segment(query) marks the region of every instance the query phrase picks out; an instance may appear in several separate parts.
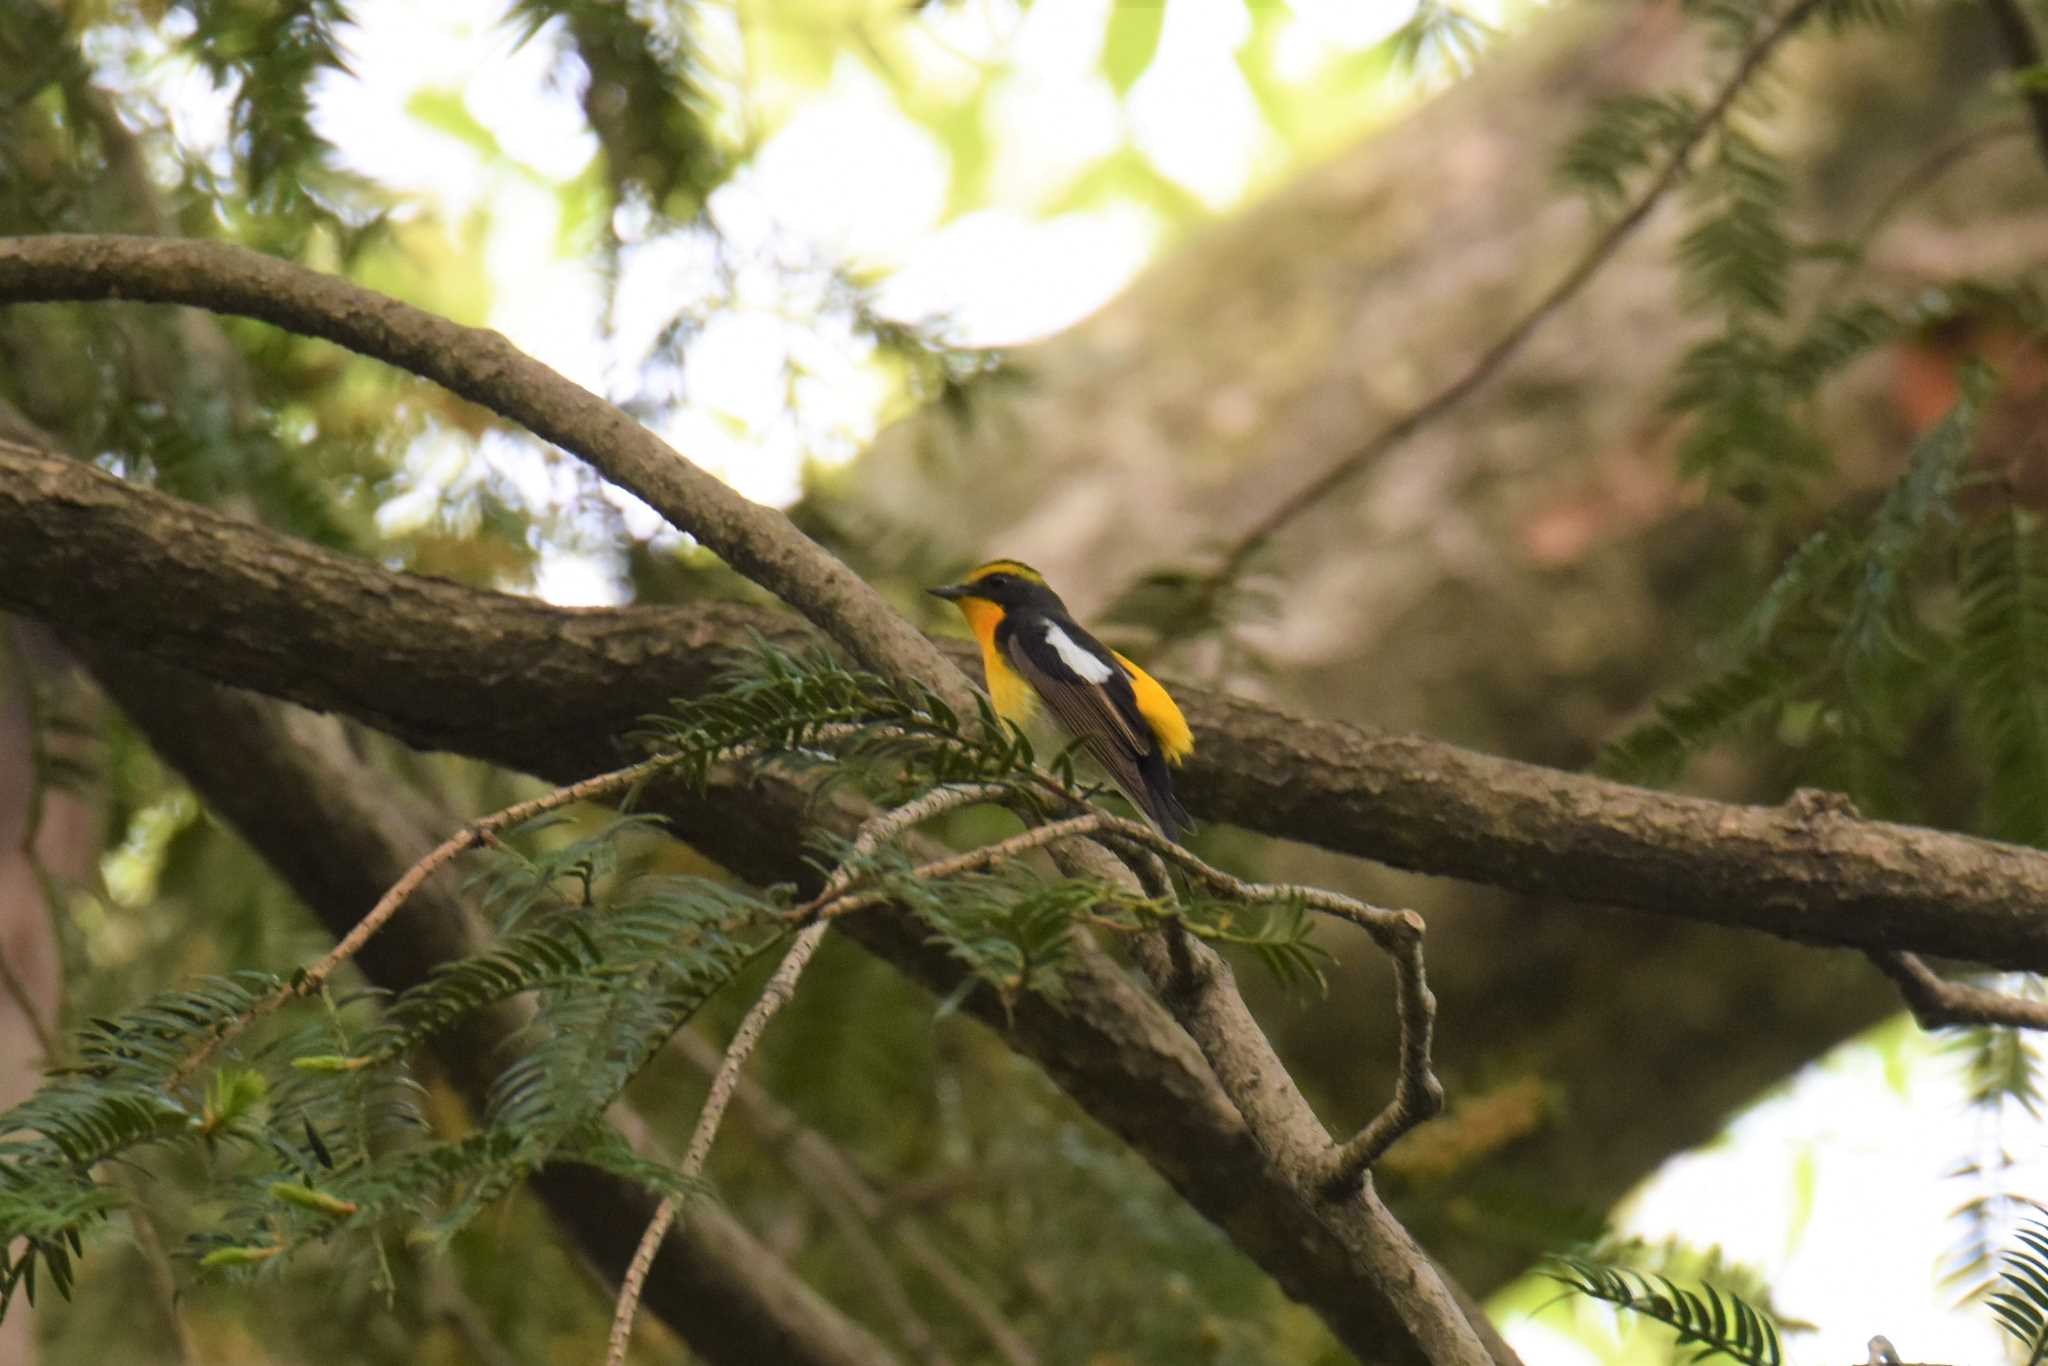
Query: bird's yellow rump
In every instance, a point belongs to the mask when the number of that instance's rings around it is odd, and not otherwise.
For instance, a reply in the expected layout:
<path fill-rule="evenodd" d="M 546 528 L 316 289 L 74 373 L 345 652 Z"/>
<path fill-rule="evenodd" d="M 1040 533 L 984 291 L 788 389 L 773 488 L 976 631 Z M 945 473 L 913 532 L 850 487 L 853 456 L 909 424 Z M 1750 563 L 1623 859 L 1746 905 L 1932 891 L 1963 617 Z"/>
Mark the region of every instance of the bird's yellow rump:
<path fill-rule="evenodd" d="M 1164 833 L 1174 838 L 1192 824 L 1174 794 L 1168 766 L 1180 764 L 1193 750 L 1193 735 L 1179 707 L 1157 681 L 1121 653 L 1108 649 L 1076 623 L 1041 574 L 1019 561 L 999 558 L 977 567 L 958 582 L 929 591 L 956 604 L 981 647 L 988 694 L 998 715 L 1021 724 L 1035 715 L 1043 702 L 1104 767 L 1126 796 Z"/>

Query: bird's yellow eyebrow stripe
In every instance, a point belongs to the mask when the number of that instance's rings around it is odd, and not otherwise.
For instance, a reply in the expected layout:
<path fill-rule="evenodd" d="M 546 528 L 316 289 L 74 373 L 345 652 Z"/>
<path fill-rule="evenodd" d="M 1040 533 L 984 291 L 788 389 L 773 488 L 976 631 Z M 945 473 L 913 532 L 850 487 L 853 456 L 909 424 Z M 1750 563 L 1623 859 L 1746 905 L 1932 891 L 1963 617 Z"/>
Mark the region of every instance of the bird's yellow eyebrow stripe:
<path fill-rule="evenodd" d="M 1013 560 L 997 560 L 980 565 L 966 575 L 962 582 L 973 583 L 998 573 L 1008 573 L 1035 583 L 1044 583 L 1043 576 L 1029 566 Z"/>

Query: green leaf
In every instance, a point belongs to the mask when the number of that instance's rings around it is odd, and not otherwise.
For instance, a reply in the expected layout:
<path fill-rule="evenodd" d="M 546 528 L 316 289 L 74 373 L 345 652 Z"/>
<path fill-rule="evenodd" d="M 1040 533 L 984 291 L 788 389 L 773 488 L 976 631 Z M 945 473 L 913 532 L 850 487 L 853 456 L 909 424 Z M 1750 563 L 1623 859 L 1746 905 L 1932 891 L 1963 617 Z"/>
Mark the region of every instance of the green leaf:
<path fill-rule="evenodd" d="M 1126 95 L 1148 68 L 1156 55 L 1164 25 L 1167 0 L 1120 0 L 1111 5 L 1100 64 L 1104 75 L 1120 99 Z"/>
<path fill-rule="evenodd" d="M 1659 155 L 1671 151 L 1690 135 L 1698 116 L 1694 102 L 1679 92 L 1628 94 L 1599 101 L 1587 126 L 1568 143 L 1555 171 L 1560 180 L 1599 201 L 1619 202 L 1626 194 L 1628 177 L 1648 166 Z"/>
<path fill-rule="evenodd" d="M 1593 1298 L 1673 1328 L 1679 1346 L 1698 1346 L 1692 1361 L 1721 1357 L 1751 1366 L 1783 1366 L 1782 1341 L 1772 1318 L 1740 1297 L 1704 1282 L 1697 1291 L 1682 1287 L 1665 1276 L 1613 1265 L 1586 1257 L 1559 1255 L 1540 1273 L 1566 1286 L 1569 1292 Z"/>
<path fill-rule="evenodd" d="M 1969 541 L 1964 554 L 1959 680 L 1970 731 L 1985 759 L 1988 778 L 1983 798 L 1985 832 L 1997 838 L 2048 848 L 2048 548 L 2037 516 L 2017 506 L 2008 509 Z"/>
<path fill-rule="evenodd" d="M 210 1130 L 217 1131 L 254 1118 L 260 1113 L 268 1097 L 269 1089 L 266 1078 L 253 1068 L 230 1066 L 219 1069 L 206 1088 L 204 1121 Z"/>
<path fill-rule="evenodd" d="M 273 1198 L 334 1218 L 345 1218 L 358 1212 L 359 1205 L 299 1183 L 281 1181 L 270 1184 L 268 1191 Z"/>
<path fill-rule="evenodd" d="M 1768 650 L 1759 650 L 1732 664 L 1717 675 L 1680 694 L 1656 701 L 1653 718 L 1642 722 L 1604 747 L 1594 763 L 1594 771 L 1621 781 L 1643 784 L 1665 783 L 1679 775 L 1688 757 L 1727 735 L 1792 689 L 1804 676 L 1798 666 Z"/>
<path fill-rule="evenodd" d="M 205 1269 L 254 1265 L 270 1260 L 286 1251 L 284 1247 L 276 1245 L 259 1246 L 235 1246 L 218 1248 L 200 1257 L 200 1266 Z"/>
<path fill-rule="evenodd" d="M 1987 1303 L 2002 1328 L 2019 1343 L 2026 1366 L 2039 1366 L 2048 1361 L 2048 1220 L 2030 1219 L 2014 1233 L 2020 1249 L 2008 1249 L 2001 1257 L 2000 1290 L 1988 1297 Z"/>
<path fill-rule="evenodd" d="M 426 127 L 447 135 L 468 146 L 488 165 L 500 165 L 510 160 L 497 136 L 471 113 L 461 92 L 456 90 L 423 88 L 414 92 L 405 103 L 405 112 Z"/>
<path fill-rule="evenodd" d="M 1886 668 L 1902 654 L 1912 655 L 1905 643 L 1913 628 L 1904 591 L 1909 572 L 1928 545 L 1933 531 L 1951 521 L 1953 493 L 1972 448 L 1978 417 L 1994 383 L 1989 372 L 1978 365 L 1964 368 L 1959 398 L 1950 412 L 1915 444 L 1905 474 L 1892 486 L 1874 519 L 1858 585 L 1843 632 L 1844 670 L 1851 696 L 1868 717 L 1881 717 Z"/>

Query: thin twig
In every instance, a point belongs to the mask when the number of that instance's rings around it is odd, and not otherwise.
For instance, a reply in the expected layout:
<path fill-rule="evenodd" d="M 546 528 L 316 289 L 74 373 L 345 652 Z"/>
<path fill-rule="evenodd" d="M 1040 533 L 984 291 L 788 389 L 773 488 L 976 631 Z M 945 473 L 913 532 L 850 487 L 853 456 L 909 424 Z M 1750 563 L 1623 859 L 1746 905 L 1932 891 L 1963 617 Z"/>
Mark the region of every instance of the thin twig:
<path fill-rule="evenodd" d="M 686 1182 L 699 1178 L 743 1067 L 767 1025 L 793 995 L 798 980 L 831 924 L 822 917 L 805 926 L 795 937 L 787 954 L 735 1031 L 711 1085 L 678 1171 Z M 665 1197 L 645 1230 L 620 1288 L 609 1340 L 607 1366 L 623 1364 L 642 1290 L 659 1248 L 681 1207 L 678 1197 Z M 1003 789 L 993 784 L 942 786 L 865 823 L 853 842 L 852 858 L 863 857 L 900 832 L 945 811 L 986 799 Z M 827 889 L 843 888 L 855 875 L 845 862 L 828 878 Z"/>
<path fill-rule="evenodd" d="M 1396 966 L 1397 1010 L 1400 1026 L 1401 1065 L 1393 1100 L 1334 1155 L 1325 1189 L 1334 1197 L 1354 1191 L 1375 1162 L 1405 1133 L 1443 1111 L 1445 1091 L 1431 1068 L 1431 1043 L 1436 1005 L 1435 997 L 1427 988 L 1423 962 L 1421 918 L 1410 911 L 1414 932 L 1393 952 Z"/>
<path fill-rule="evenodd" d="M 1967 158 L 1997 141 L 2028 133 L 2028 124 L 2018 119 L 2005 119 L 1966 131 L 1932 149 L 1906 170 L 1872 209 L 1849 241 L 1849 259 L 1844 268 L 1860 263 L 1885 225 L 1907 202 L 1930 187 Z"/>
<path fill-rule="evenodd" d="M 497 845 L 496 834 L 554 809 L 632 786 L 693 756 L 672 752 L 574 783 L 499 811 L 470 824 L 416 862 L 329 954 L 236 1018 L 187 1057 L 166 1081 L 166 1090 L 180 1086 L 221 1047 L 243 1033 L 252 1023 L 294 1001 L 315 994 L 336 970 L 354 956 L 426 880 L 461 853 L 478 844 Z M 815 741 L 829 741 L 861 728 L 848 723 L 817 727 L 810 737 Z M 748 744 L 723 751 L 713 758 L 718 763 L 736 762 L 756 753 L 759 747 Z M 957 792 L 961 789 L 937 789 L 941 792 Z"/>
<path fill-rule="evenodd" d="M 352 958 L 425 881 L 460 854 L 506 830 L 554 809 L 625 788 L 682 761 L 683 755 L 667 754 L 615 771 L 598 775 L 503 809 L 466 826 L 415 863 L 327 955 L 230 1022 L 187 1056 L 166 1082 L 166 1090 L 179 1087 L 223 1046 L 257 1021 L 291 1002 L 316 993 L 333 973 Z"/>
<path fill-rule="evenodd" d="M 702 1108 L 678 1172 L 686 1181 L 699 1178 L 742 1068 L 769 1022 L 794 994 L 796 983 L 830 926 L 822 920 L 802 930 L 733 1035 Z M 606 1366 L 621 1366 L 625 1357 L 638 1304 L 654 1260 L 680 1209 L 681 1201 L 674 1195 L 664 1198 L 643 1234 L 620 1287 L 609 1338 Z"/>
<path fill-rule="evenodd" d="M 2016 77 L 2024 81 L 2023 96 L 2034 131 L 2037 147 L 2044 163 L 2048 166 L 2048 92 L 2039 87 L 2043 58 L 2040 44 L 2030 22 L 2016 0 L 1986 0 L 1987 9 L 2007 54 L 2008 63 Z"/>
<path fill-rule="evenodd" d="M 1900 951 L 1879 951 L 1870 953 L 1872 963 L 1894 981 L 1917 1022 L 1925 1029 L 1972 1024 L 1999 1025 L 2017 1028 L 2048 1030 L 2048 1001 L 2032 1000 L 1941 979 L 1917 954 Z"/>
<path fill-rule="evenodd" d="M 1067 839 L 1088 836 L 1110 828 L 1121 819 L 1104 811 L 1029 828 L 1016 836 L 917 866 L 908 873 L 915 880 L 941 880 L 1008 862 L 1022 854 Z M 893 901 L 895 896 L 884 889 L 850 893 L 847 881 L 829 887 L 812 900 L 788 913 L 796 923 L 802 924 L 831 919 Z"/>
<path fill-rule="evenodd" d="M 891 1208 L 903 1201 L 884 1197 L 861 1170 L 857 1162 L 824 1135 L 804 1125 L 796 1115 L 760 1085 L 743 1077 L 735 1092 L 735 1102 L 766 1145 L 781 1150 L 792 1171 L 812 1189 L 829 1213 L 836 1207 L 868 1224 L 885 1225 L 904 1253 L 979 1328 L 996 1354 L 1010 1366 L 1037 1366 L 1037 1356 L 990 1299 L 915 1223 Z M 717 1071 L 721 1054 L 700 1036 L 687 1032 L 677 1037 L 676 1048 L 688 1062 L 709 1075 Z"/>
<path fill-rule="evenodd" d="M 1182 868 L 1214 891 L 1233 899 L 1257 903 L 1294 900 L 1313 910 L 1354 923 L 1367 931 L 1379 946 L 1392 952 L 1403 940 L 1414 913 L 1373 906 L 1328 890 L 1302 885 L 1246 882 L 1211 866 L 1186 849 L 1142 824 L 1100 810 L 1035 827 L 1000 841 L 911 868 L 909 876 L 919 880 L 940 880 L 1007 862 L 1024 853 L 1067 840 L 1105 835 L 1135 842 Z M 890 893 L 880 890 L 850 892 L 843 886 L 825 891 L 788 914 L 799 924 L 818 918 L 835 918 L 893 900 Z"/>
<path fill-rule="evenodd" d="M 165 1090 L 177 1089 L 224 1046 L 257 1021 L 292 1002 L 314 994 L 379 931 L 421 885 L 458 855 L 479 844 L 497 845 L 497 833 L 552 810 L 632 786 L 692 756 L 672 752 L 570 784 L 496 812 L 469 824 L 413 864 L 327 955 L 234 1019 L 189 1054 L 166 1080 Z M 869 824 L 880 828 L 892 818 L 921 809 L 909 823 L 1000 788 L 939 788 L 918 802 Z M 715 756 L 720 763 L 746 758 L 756 747 L 743 745 Z M 827 740 L 858 727 L 837 725 L 818 728 L 812 739 Z"/>
<path fill-rule="evenodd" d="M 154 1222 L 141 1200 L 141 1181 L 131 1173 L 124 1179 L 133 1187 L 127 1213 L 138 1251 L 144 1263 L 152 1293 L 156 1299 L 169 1337 L 171 1360 L 182 1366 L 201 1360 L 188 1327 L 178 1310 L 178 1292 L 170 1258 Z"/>
<path fill-rule="evenodd" d="M 1852 281 L 1868 266 L 1871 249 L 1892 218 L 1917 195 L 1926 191 L 1954 168 L 1985 147 L 2004 138 L 2024 135 L 2029 131 L 2026 122 L 2012 118 L 1969 130 L 1929 151 L 1905 171 L 1872 208 L 1857 229 L 1846 240 L 1845 251 L 1822 285 L 1815 291 L 1803 326 L 1808 327 L 1829 307 L 1839 305 Z"/>
<path fill-rule="evenodd" d="M 1210 578 L 1204 592 L 1209 603 L 1241 574 L 1248 563 L 1284 526 L 1457 405 L 1492 378 L 1545 322 L 1571 300 L 1607 263 L 1684 174 L 1694 151 L 1725 117 L 1744 88 L 1776 47 L 1818 9 L 1823 0 L 1797 0 L 1757 39 L 1640 196 L 1591 245 L 1567 273 L 1462 374 L 1295 491 L 1238 538 Z"/>

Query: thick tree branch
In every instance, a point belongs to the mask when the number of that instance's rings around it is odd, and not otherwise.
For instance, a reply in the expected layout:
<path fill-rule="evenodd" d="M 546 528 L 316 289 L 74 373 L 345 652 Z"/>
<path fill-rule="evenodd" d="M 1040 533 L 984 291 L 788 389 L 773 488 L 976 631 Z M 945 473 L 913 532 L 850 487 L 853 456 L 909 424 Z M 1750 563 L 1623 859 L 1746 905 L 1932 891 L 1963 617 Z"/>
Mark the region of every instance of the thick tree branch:
<path fill-rule="evenodd" d="M 752 630 L 788 644 L 805 638 L 790 618 L 734 605 L 577 611 L 386 571 L 166 498 L 57 457 L 0 443 L 0 603 L 57 624 L 77 636 L 111 641 L 223 681 L 364 720 L 419 747 L 462 752 L 566 782 L 617 763 L 616 736 L 672 698 L 700 692 L 716 674 L 720 652 L 743 644 Z M 1293 716 L 1258 703 L 1176 687 L 1201 741 L 1183 784 L 1197 814 L 1397 866 L 1521 891 L 1759 930 L 1802 942 L 1915 952 L 2025 971 L 2048 971 L 2048 854 L 1984 840 L 1857 818 L 1820 802 L 1756 808 L 1666 794 L 1465 751 L 1434 741 Z"/>
<path fill-rule="evenodd" d="M 607 478 L 636 494 L 739 571 L 797 609 L 855 658 L 886 676 L 931 687 L 965 713 L 973 711 L 965 679 L 860 578 L 797 530 L 776 510 L 755 504 L 691 463 L 626 413 L 521 352 L 496 332 L 462 326 L 352 283 L 229 244 L 111 235 L 54 235 L 0 240 L 0 303 L 128 299 L 181 304 L 267 321 L 298 334 L 319 337 L 434 381 L 585 460 Z"/>
<path fill-rule="evenodd" d="M 504 762 L 544 729 L 557 732 L 549 753 L 521 765 L 533 771 L 581 776 L 613 764 L 588 764 L 592 753 L 615 754 L 615 737 L 672 697 L 701 692 L 715 675 L 722 653 L 757 628 L 781 644 L 814 639 L 791 617 L 728 604 L 654 613 L 567 610 L 418 575 L 393 574 L 191 504 L 133 487 L 68 458 L 7 441 L 0 431 L 0 594 L 30 615 L 51 617 L 75 635 L 121 642 L 164 662 L 317 709 L 344 713 L 423 749 L 455 749 Z"/>
<path fill-rule="evenodd" d="M 1478 1366 L 1519 1361 L 1480 1316 L 1461 1306 L 1455 1287 L 1385 1207 L 1369 1184 L 1332 1180 L 1341 1154 L 1236 988 L 1230 964 L 1180 925 L 1170 922 L 1134 940 L 1133 956 L 1170 1012 L 1200 1049 L 1209 1073 L 1239 1116 L 1262 1157 L 1261 1169 L 1282 1204 L 1302 1209 L 1347 1240 L 1349 1251 L 1400 1330 L 1402 1350 L 1436 1366 Z M 1063 871 L 1158 896 L 1170 895 L 1162 865 L 1142 858 L 1120 858 L 1105 845 L 1077 838 L 1049 851 Z"/>

